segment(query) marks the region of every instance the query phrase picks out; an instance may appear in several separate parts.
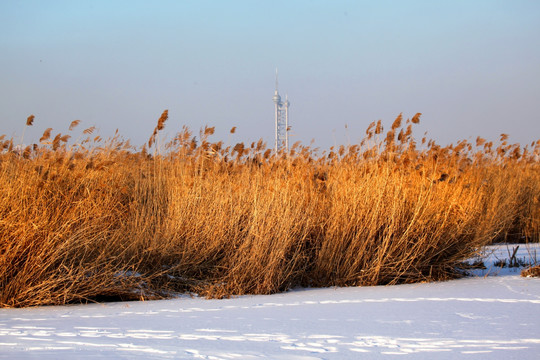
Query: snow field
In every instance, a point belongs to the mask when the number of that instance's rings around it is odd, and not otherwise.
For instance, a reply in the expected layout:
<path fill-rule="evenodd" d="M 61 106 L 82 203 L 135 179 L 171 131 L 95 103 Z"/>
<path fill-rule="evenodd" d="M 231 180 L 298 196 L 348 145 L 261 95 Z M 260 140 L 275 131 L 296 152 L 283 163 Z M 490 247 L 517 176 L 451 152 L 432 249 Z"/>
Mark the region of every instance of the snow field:
<path fill-rule="evenodd" d="M 500 245 L 487 258 L 485 270 L 476 270 L 477 276 L 447 282 L 378 287 L 303 289 L 267 296 L 246 296 L 222 300 L 208 300 L 183 296 L 168 301 L 132 302 L 0 310 L 0 359 L 94 359 L 98 358 L 143 359 L 366 359 L 389 358 L 424 359 L 537 359 L 540 352 L 540 278 L 521 278 L 517 268 L 495 268 L 492 263 L 509 251 Z M 530 256 L 538 246 L 524 246 L 518 250 L 518 256 Z"/>

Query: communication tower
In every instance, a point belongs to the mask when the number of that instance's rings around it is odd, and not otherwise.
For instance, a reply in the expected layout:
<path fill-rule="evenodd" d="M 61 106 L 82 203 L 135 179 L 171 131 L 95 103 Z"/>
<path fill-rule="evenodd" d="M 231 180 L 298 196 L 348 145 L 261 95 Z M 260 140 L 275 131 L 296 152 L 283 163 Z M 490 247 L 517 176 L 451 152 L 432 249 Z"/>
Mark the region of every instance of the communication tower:
<path fill-rule="evenodd" d="M 288 111 L 290 103 L 287 96 L 286 97 L 284 102 L 281 101 L 281 97 L 278 91 L 278 72 L 276 68 L 276 84 L 275 93 L 273 97 L 273 101 L 275 105 L 275 151 L 276 153 L 283 150 L 287 152 L 289 148 L 288 133 L 290 129 L 289 124 L 289 111 Z"/>

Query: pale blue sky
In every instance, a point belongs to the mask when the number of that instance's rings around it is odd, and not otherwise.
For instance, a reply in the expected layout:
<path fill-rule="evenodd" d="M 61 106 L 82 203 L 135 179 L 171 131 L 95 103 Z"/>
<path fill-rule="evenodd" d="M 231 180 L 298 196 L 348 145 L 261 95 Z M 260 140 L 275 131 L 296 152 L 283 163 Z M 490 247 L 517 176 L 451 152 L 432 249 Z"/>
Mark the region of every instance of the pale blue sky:
<path fill-rule="evenodd" d="M 280 95 L 289 94 L 293 141 L 299 140 L 307 144 L 313 139 L 319 147 L 359 142 L 369 122 L 380 119 L 388 126 L 401 111 L 408 118 L 421 111 L 424 115 L 416 134 L 419 139 L 424 132 L 443 144 L 479 135 L 496 140 L 500 133 L 509 133 L 511 141 L 525 144 L 540 138 L 540 1 L 316 1 L 49 1 L 0 0 L 0 134 L 21 136 L 27 115 L 36 115 L 35 127 L 26 130 L 25 143 L 37 140 L 46 127 L 65 133 L 71 120 L 82 119 L 81 128 L 96 125 L 104 136 L 111 136 L 117 127 L 124 137 L 139 145 L 149 138 L 162 111 L 168 108 L 170 116 L 165 132 L 171 136 L 185 124 L 196 132 L 204 125 L 216 126 L 216 140 L 253 141 L 262 138 L 271 146 L 273 138 L 273 111 L 274 71 L 279 68 Z M 227 131 L 234 125 L 239 131 L 231 139 Z"/>

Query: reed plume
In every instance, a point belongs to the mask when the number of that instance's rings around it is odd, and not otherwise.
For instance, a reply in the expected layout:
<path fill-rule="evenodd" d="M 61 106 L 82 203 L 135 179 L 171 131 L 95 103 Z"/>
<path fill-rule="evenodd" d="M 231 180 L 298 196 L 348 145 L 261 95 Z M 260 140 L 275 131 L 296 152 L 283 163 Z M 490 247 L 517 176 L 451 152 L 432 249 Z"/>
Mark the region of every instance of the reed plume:
<path fill-rule="evenodd" d="M 79 125 L 81 121 L 79 120 L 76 120 L 72 121 L 69 127 L 70 132 L 71 131 Z"/>
<path fill-rule="evenodd" d="M 51 135 L 52 128 L 47 128 L 44 132 L 42 136 L 39 140 L 42 144 L 43 143 L 49 139 Z"/>
<path fill-rule="evenodd" d="M 155 128 L 153 133 L 148 142 L 148 146 L 150 149 L 154 143 L 159 131 L 163 130 L 166 122 L 168 118 L 168 110 L 164 110 L 159 119 L 156 128 Z"/>
<path fill-rule="evenodd" d="M 30 115 L 27 119 L 26 124 L 26 126 L 32 126 L 33 124 L 33 120 L 34 122 L 35 117 L 34 115 Z"/>

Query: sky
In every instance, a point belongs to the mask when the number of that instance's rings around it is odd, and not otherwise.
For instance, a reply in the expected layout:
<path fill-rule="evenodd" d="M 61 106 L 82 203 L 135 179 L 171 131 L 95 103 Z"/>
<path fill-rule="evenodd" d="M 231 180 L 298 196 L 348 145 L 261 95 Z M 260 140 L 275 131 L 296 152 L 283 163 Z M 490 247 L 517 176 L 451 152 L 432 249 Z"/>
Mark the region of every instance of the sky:
<path fill-rule="evenodd" d="M 171 138 L 185 125 L 197 134 L 202 126 L 216 126 L 216 134 L 211 138 L 231 143 L 265 140 L 269 146 L 273 145 L 275 70 L 279 68 L 279 92 L 290 99 L 290 143 L 298 141 L 325 149 L 333 145 L 357 144 L 361 141 L 370 122 L 381 119 L 388 128 L 398 113 L 408 119 L 418 112 L 424 114 L 414 133 L 418 139 L 427 131 L 429 137 L 443 145 L 466 139 L 473 141 L 478 135 L 496 141 L 501 133 L 510 133 L 510 142 L 524 145 L 540 138 L 540 20 L 540 1 L 531 0 L 382 1 L 305 0 L 291 1 L 211 1 L 207 0 L 163 1 L 60 1 L 0 0 L 0 133 L 27 143 L 36 142 L 46 128 L 52 127 L 54 132 L 66 133 L 71 121 L 81 119 L 80 130 L 95 125 L 103 137 L 112 136 L 117 128 L 122 137 L 139 146 L 148 140 L 163 110 L 170 110 L 163 136 Z M 26 117 L 35 115 L 34 126 L 25 130 Z M 233 125 L 238 129 L 234 135 L 228 134 Z"/>

